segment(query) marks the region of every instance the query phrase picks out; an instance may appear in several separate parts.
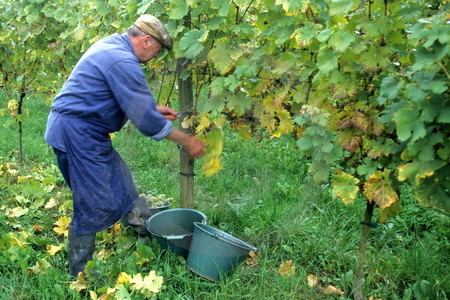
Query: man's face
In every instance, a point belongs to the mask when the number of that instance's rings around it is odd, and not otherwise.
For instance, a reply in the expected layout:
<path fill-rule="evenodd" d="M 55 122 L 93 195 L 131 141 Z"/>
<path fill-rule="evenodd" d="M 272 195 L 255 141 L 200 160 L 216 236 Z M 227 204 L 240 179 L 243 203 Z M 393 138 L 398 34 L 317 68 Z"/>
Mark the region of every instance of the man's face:
<path fill-rule="evenodd" d="M 153 58 L 157 56 L 162 47 L 162 45 L 155 39 L 149 35 L 146 35 L 144 39 L 143 40 L 143 49 L 142 53 L 138 56 L 139 62 L 143 63 L 147 63 L 149 61 Z"/>

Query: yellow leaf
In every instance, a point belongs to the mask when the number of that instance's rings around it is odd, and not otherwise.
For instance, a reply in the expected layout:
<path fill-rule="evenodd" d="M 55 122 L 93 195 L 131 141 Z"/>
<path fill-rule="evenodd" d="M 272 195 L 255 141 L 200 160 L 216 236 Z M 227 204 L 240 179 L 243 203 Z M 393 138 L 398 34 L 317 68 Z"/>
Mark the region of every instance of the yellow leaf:
<path fill-rule="evenodd" d="M 141 273 L 139 273 L 135 275 L 131 278 L 130 283 L 133 284 L 131 287 L 132 290 L 140 290 L 142 294 L 143 294 L 148 297 L 150 297 L 153 293 L 157 293 L 159 292 L 163 282 L 163 277 L 161 276 L 157 276 L 155 271 L 150 271 L 148 275 L 143 278 L 142 277 Z"/>
<path fill-rule="evenodd" d="M 394 202 L 389 206 L 379 210 L 378 221 L 381 223 L 385 223 L 391 218 L 397 215 L 401 210 L 401 205 L 400 200 L 398 200 Z"/>
<path fill-rule="evenodd" d="M 97 293 L 94 291 L 90 290 L 89 293 L 91 300 L 97 300 L 99 299 Z"/>
<path fill-rule="evenodd" d="M 207 155 L 212 155 L 210 156 L 216 157 L 220 156 L 222 154 L 223 146 L 223 135 L 222 130 L 218 128 L 214 128 L 214 129 L 206 133 L 202 139 L 208 146 L 207 145 L 206 151 Z"/>
<path fill-rule="evenodd" d="M 213 158 L 208 159 L 202 167 L 202 170 L 205 176 L 210 177 L 218 173 L 223 167 L 219 158 L 215 157 L 211 157 Z"/>
<path fill-rule="evenodd" d="M 193 116 L 191 117 L 185 117 L 183 121 L 181 122 L 181 126 L 183 129 L 187 129 L 192 127 L 194 125 L 195 117 Z"/>
<path fill-rule="evenodd" d="M 374 173 L 364 185 L 364 194 L 367 199 L 372 202 L 375 202 L 380 209 L 384 209 L 390 206 L 399 199 L 398 195 L 392 187 L 391 182 L 389 178 L 389 169 L 384 172 L 378 171 Z"/>
<path fill-rule="evenodd" d="M 250 140 L 252 137 L 251 130 L 249 129 L 249 125 L 241 125 L 236 128 L 238 128 L 238 132 L 239 136 L 243 138 L 246 141 L 250 141 Z"/>
<path fill-rule="evenodd" d="M 262 104 L 264 108 L 264 111 L 268 113 L 270 115 L 274 115 L 277 109 L 276 104 L 275 106 L 274 98 L 270 96 L 266 96 L 262 101 Z"/>
<path fill-rule="evenodd" d="M 112 141 L 114 139 L 116 135 L 113 133 L 109 133 L 109 136 Z"/>
<path fill-rule="evenodd" d="M 271 134 L 275 131 L 276 127 L 276 123 L 274 117 L 268 114 L 263 114 L 259 119 L 259 121 L 262 127 L 266 128 L 267 131 Z"/>
<path fill-rule="evenodd" d="M 33 225 L 33 229 L 36 231 L 34 232 L 42 232 L 44 229 L 44 227 L 36 223 Z"/>
<path fill-rule="evenodd" d="M 262 257 L 262 252 L 260 251 L 259 250 L 256 254 L 254 251 L 250 251 L 249 253 L 249 257 L 245 260 L 245 264 L 249 266 L 257 266 L 260 264 L 259 259 L 260 258 Z"/>
<path fill-rule="evenodd" d="M 332 195 L 334 198 L 338 198 L 342 200 L 345 204 L 349 204 L 353 203 L 356 197 L 359 190 L 358 184 L 360 181 L 356 178 L 350 174 L 343 172 L 341 174 L 335 175 L 333 184 L 332 185 Z"/>
<path fill-rule="evenodd" d="M 38 260 L 35 265 L 27 270 L 29 274 L 39 274 L 37 273 L 45 274 L 47 271 L 51 266 L 51 264 L 47 261 L 43 259 L 38 259 Z"/>
<path fill-rule="evenodd" d="M 118 277 L 117 282 L 117 284 L 126 284 L 130 283 L 130 281 L 132 278 L 130 275 L 124 272 L 121 272 Z"/>
<path fill-rule="evenodd" d="M 48 253 L 52 256 L 53 256 L 57 253 L 62 250 L 63 246 L 59 245 L 61 246 L 47 245 L 46 248 Z"/>
<path fill-rule="evenodd" d="M 211 123 L 211 122 L 209 119 L 209 114 L 201 116 L 198 119 L 198 124 L 196 128 L 196 132 L 198 133 L 202 133 L 203 132 L 208 128 L 210 127 Z"/>
<path fill-rule="evenodd" d="M 28 213 L 29 209 L 28 208 L 16 207 L 15 207 L 8 212 L 8 216 L 11 217 L 19 217 L 24 215 Z"/>
<path fill-rule="evenodd" d="M 292 132 L 294 128 L 293 121 L 291 118 L 290 113 L 286 110 L 283 109 L 282 111 L 277 114 L 277 116 L 279 120 L 279 125 L 276 131 L 280 133 L 280 135 L 286 134 Z"/>
<path fill-rule="evenodd" d="M 278 270 L 279 275 L 283 277 L 289 277 L 295 275 L 295 266 L 292 265 L 293 260 L 289 260 L 284 263 L 280 264 L 280 266 Z"/>
<path fill-rule="evenodd" d="M 47 203 L 46 203 L 44 207 L 46 208 L 44 209 L 50 209 L 56 206 L 57 204 L 56 199 L 52 197 L 52 199 L 51 197 Z"/>
<path fill-rule="evenodd" d="M 289 94 L 290 87 L 289 87 L 277 93 L 274 100 L 273 101 L 274 108 L 276 111 L 277 112 L 281 112 L 284 110 L 282 105 L 285 100 Z"/>
<path fill-rule="evenodd" d="M 224 114 L 220 114 L 216 119 L 215 121 L 215 125 L 219 128 L 223 128 L 224 124 L 226 121 L 226 116 Z"/>
<path fill-rule="evenodd" d="M 68 227 L 71 221 L 71 218 L 62 216 L 62 217 L 59 218 L 57 222 L 54 223 L 55 227 L 52 229 L 60 235 L 64 235 L 66 238 L 68 235 Z"/>
<path fill-rule="evenodd" d="M 328 285 L 323 291 L 325 294 L 330 295 L 335 295 L 342 296 L 346 294 L 342 291 L 342 290 L 331 285 Z"/>
<path fill-rule="evenodd" d="M 318 278 L 317 276 L 313 274 L 310 274 L 307 276 L 307 280 L 308 286 L 313 287 L 314 287 L 318 286 L 319 282 Z"/>

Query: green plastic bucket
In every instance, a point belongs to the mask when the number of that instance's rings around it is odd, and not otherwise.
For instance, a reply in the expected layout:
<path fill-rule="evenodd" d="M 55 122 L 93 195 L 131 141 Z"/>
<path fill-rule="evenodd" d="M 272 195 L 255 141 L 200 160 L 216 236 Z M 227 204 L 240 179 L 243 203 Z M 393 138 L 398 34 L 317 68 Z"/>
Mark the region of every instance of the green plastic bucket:
<path fill-rule="evenodd" d="M 206 223 L 207 217 L 202 212 L 192 209 L 177 208 L 175 209 L 170 209 L 159 212 L 149 218 L 146 223 L 146 227 L 152 236 L 156 239 L 163 250 L 169 250 L 175 254 L 180 255 L 186 258 L 188 254 L 194 230 L 194 222 L 199 222 Z"/>
<path fill-rule="evenodd" d="M 243 260 L 247 258 L 250 251 L 256 252 L 258 249 L 229 234 L 205 224 L 194 222 L 195 227 L 190 249 L 187 260 L 187 268 L 199 275 L 212 281 L 219 281 L 222 277 L 230 274 Z"/>

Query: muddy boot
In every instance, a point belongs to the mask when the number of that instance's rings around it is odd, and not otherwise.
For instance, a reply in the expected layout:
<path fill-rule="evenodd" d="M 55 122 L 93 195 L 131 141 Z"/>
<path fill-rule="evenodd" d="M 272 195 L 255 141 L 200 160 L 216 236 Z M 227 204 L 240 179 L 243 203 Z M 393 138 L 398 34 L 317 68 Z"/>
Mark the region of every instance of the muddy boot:
<path fill-rule="evenodd" d="M 76 236 L 72 225 L 69 225 L 68 238 L 68 251 L 69 269 L 69 273 L 74 276 L 78 276 L 78 272 L 83 272 L 88 261 L 92 259 L 95 247 L 95 234 L 82 235 Z"/>
<path fill-rule="evenodd" d="M 134 206 L 132 210 L 126 215 L 122 218 L 121 222 L 125 227 L 129 226 L 133 226 L 135 233 L 139 236 L 147 236 L 148 232 L 146 228 L 146 221 L 153 215 L 147 203 L 147 199 L 143 197 L 139 197 Z"/>

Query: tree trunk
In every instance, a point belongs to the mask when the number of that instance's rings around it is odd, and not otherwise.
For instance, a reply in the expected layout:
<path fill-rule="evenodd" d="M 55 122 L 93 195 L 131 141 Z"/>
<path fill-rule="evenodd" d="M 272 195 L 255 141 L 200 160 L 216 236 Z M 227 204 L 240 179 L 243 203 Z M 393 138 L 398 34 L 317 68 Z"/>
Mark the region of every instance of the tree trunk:
<path fill-rule="evenodd" d="M 373 214 L 374 207 L 374 203 L 367 201 L 366 204 L 366 208 L 364 220 L 362 228 L 361 237 L 357 257 L 357 264 L 355 270 L 355 277 L 353 286 L 354 288 L 354 299 L 359 300 L 364 300 L 362 280 L 362 276 L 365 259 L 365 254 L 369 232 L 371 222 Z"/>
<path fill-rule="evenodd" d="M 181 148 L 180 151 L 180 207 L 189 208 L 195 208 L 194 189 L 194 160 L 190 159 L 185 149 Z M 184 113 L 182 118 L 180 119 L 180 123 L 190 115 L 185 112 L 193 112 L 193 94 L 192 77 L 189 70 L 189 76 L 185 79 L 182 78 L 181 74 L 188 69 L 191 60 L 184 58 L 179 58 L 177 62 L 178 88 L 179 111 Z M 189 12 L 185 19 L 185 26 L 190 27 L 190 14 Z M 191 127 L 186 129 L 180 128 L 182 130 L 191 135 L 194 129 Z"/>

